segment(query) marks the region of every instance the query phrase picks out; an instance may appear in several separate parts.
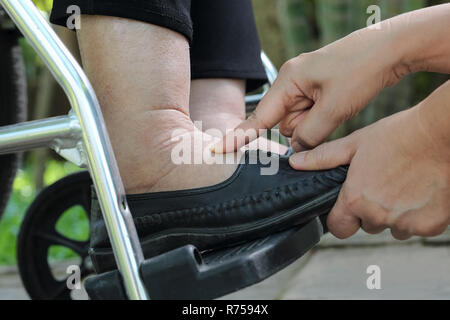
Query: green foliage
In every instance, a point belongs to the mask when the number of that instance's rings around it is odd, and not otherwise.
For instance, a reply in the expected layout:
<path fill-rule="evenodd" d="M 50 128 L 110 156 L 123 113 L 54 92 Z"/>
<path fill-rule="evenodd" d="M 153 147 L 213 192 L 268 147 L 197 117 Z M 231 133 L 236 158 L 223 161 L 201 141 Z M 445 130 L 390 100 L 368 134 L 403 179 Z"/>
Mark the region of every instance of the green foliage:
<path fill-rule="evenodd" d="M 24 59 L 26 69 L 27 77 L 29 83 L 35 83 L 40 70 L 45 67 L 44 63 L 41 59 L 36 53 L 30 44 L 24 38 L 20 38 L 20 43 Z M 53 0 L 33 0 L 34 3 L 38 8 L 46 13 L 50 13 L 52 8 Z"/>
<path fill-rule="evenodd" d="M 37 195 L 37 193 L 33 179 L 35 175 L 32 161 L 29 161 L 18 173 L 14 182 L 13 191 L 9 202 L 0 222 L 0 265 L 3 264 L 11 265 L 16 263 L 16 250 L 17 238 L 21 224 L 27 209 Z M 87 239 L 89 231 L 88 221 L 83 209 L 76 207 L 68 210 L 58 222 L 56 227 L 59 232 L 73 239 Z M 20 42 L 24 58 L 28 82 L 30 84 L 35 83 L 41 70 L 45 67 L 42 61 L 31 46 L 25 39 L 21 38 Z M 46 162 L 46 168 L 43 178 L 45 186 L 49 185 L 69 174 L 79 170 L 79 168 L 68 162 L 64 162 L 53 160 Z M 75 255 L 72 251 L 61 247 L 50 247 L 49 254 L 50 259 L 64 259 L 71 258 Z M 53 2 L 52 0 L 33 0 L 34 4 L 41 10 L 50 14 Z"/>
<path fill-rule="evenodd" d="M 316 16 L 315 15 L 315 7 L 313 1 L 309 0 L 285 0 L 283 1 L 278 1 L 278 8 L 279 14 L 282 18 L 280 21 L 283 39 L 286 45 L 287 58 L 291 58 L 297 56 L 299 53 L 311 51 L 318 45 L 314 35 L 315 30 L 314 29 Z"/>
<path fill-rule="evenodd" d="M 281 36 L 284 41 L 286 55 L 285 60 L 304 52 L 312 51 L 346 36 L 354 31 L 365 27 L 368 19 L 367 8 L 371 5 L 378 5 L 381 9 L 381 18 L 384 20 L 402 13 L 441 3 L 448 2 L 440 0 L 312 0 L 278 0 L 278 16 L 281 28 Z M 410 107 L 422 100 L 444 81 L 450 78 L 447 76 L 433 75 L 421 73 L 414 75 L 409 75 L 394 87 L 385 90 L 366 108 L 354 119 L 345 123 L 337 130 L 332 138 L 339 138 L 382 118 Z"/>
<path fill-rule="evenodd" d="M 279 68 L 285 60 L 285 47 L 283 43 L 283 40 L 280 36 L 280 21 L 277 15 L 277 4 L 278 0 L 252 0 L 257 26 L 261 41 L 262 47 L 266 53 L 271 59 L 275 66 Z"/>
<path fill-rule="evenodd" d="M 33 181 L 34 174 L 33 169 L 30 165 L 26 165 L 23 169 L 19 170 L 14 183 L 12 195 L 5 212 L 0 222 L 0 264 L 6 264 L 10 265 L 16 263 L 16 247 L 17 237 L 25 212 L 36 196 L 36 190 Z M 67 211 L 58 223 L 56 227 L 59 232 L 73 239 L 87 239 L 88 235 L 88 222 L 85 214 L 82 209 L 78 207 L 74 207 Z M 74 165 L 68 162 L 64 162 L 53 160 L 49 160 L 44 175 L 44 181 L 45 185 L 49 185 L 63 177 L 80 169 Z M 59 247 L 50 249 L 50 259 L 63 259 L 73 257 L 73 253 L 62 248 Z"/>
<path fill-rule="evenodd" d="M 50 12 L 52 7 L 53 1 L 54 0 L 33 0 L 34 4 L 41 10 L 46 12 Z"/>

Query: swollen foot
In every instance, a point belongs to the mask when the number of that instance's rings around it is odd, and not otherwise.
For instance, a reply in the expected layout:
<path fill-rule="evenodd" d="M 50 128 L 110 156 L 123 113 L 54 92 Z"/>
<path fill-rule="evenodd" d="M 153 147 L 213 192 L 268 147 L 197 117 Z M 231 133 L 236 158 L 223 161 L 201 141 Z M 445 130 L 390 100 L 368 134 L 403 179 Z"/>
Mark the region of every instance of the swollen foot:
<path fill-rule="evenodd" d="M 195 128 L 188 116 L 178 110 L 153 110 L 128 119 L 115 125 L 115 130 L 110 130 L 114 149 L 127 194 L 181 190 L 205 187 L 217 184 L 229 178 L 236 170 L 238 161 L 222 160 L 225 156 L 214 155 L 210 150 L 210 145 L 214 143 L 213 137 L 207 135 Z M 239 154 L 234 154 L 235 158 L 239 158 Z"/>

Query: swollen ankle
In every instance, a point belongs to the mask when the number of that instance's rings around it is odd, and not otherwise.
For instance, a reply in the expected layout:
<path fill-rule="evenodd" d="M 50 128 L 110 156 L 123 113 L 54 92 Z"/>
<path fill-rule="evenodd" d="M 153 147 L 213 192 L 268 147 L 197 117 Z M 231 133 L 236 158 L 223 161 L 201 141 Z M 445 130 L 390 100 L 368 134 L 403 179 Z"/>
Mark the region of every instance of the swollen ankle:
<path fill-rule="evenodd" d="M 138 172 L 129 174 L 127 178 L 124 178 L 126 190 L 128 194 L 169 191 L 191 189 L 205 187 L 217 184 L 229 178 L 235 171 L 237 164 L 226 165 L 221 162 L 208 161 L 213 154 L 210 150 L 210 145 L 214 143 L 213 138 L 197 130 L 191 131 L 177 129 L 172 135 L 171 139 L 164 142 L 164 146 L 150 152 L 147 154 L 148 164 L 143 166 L 142 162 L 132 169 Z"/>
<path fill-rule="evenodd" d="M 172 169 L 170 158 L 171 151 L 175 144 L 172 140 L 172 136 L 176 130 L 183 130 L 183 132 L 193 132 L 195 129 L 194 125 L 186 114 L 176 108 L 167 108 L 165 107 L 132 114 L 126 114 L 120 119 L 116 119 L 107 122 L 114 150 L 121 174 L 127 193 L 136 193 L 150 189 L 164 176 L 170 173 Z"/>

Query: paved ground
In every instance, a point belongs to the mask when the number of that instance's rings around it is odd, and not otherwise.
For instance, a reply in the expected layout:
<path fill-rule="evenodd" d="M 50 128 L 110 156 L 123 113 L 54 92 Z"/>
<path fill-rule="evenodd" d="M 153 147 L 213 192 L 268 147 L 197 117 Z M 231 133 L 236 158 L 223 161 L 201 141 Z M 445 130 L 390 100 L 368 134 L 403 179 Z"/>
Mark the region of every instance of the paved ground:
<path fill-rule="evenodd" d="M 405 242 L 394 241 L 388 232 L 377 236 L 371 236 L 361 233 L 348 240 L 342 241 L 335 238 L 330 235 L 325 236 L 317 247 L 291 266 L 260 284 L 228 296 L 223 299 L 450 299 L 450 230 L 442 236 L 427 240 L 419 238 L 415 238 Z M 0 272 L 0 299 L 29 299 L 14 268 L 2 268 Z M 367 268 L 373 265 L 378 266 L 380 271 L 380 281 L 381 289 L 368 290 L 367 285 L 367 278 L 372 275 L 367 274 Z"/>

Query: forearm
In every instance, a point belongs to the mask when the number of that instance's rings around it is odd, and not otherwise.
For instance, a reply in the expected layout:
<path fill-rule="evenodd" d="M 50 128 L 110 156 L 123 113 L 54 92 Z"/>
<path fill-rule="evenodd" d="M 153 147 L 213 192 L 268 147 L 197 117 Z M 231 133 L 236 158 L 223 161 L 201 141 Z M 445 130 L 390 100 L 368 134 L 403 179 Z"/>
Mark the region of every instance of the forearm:
<path fill-rule="evenodd" d="M 385 36 L 391 40 L 389 54 L 396 55 L 398 72 L 402 75 L 410 72 L 425 71 L 444 73 L 450 73 L 450 4 L 444 4 L 410 12 L 393 18 L 381 23 L 381 29 Z"/>

